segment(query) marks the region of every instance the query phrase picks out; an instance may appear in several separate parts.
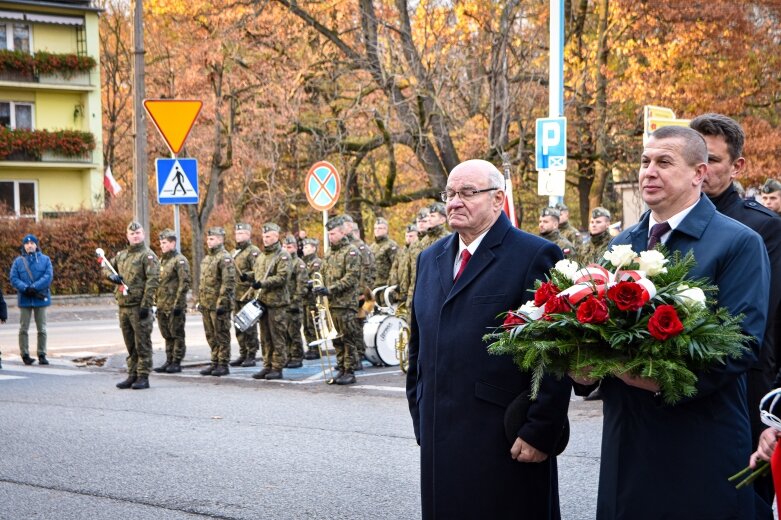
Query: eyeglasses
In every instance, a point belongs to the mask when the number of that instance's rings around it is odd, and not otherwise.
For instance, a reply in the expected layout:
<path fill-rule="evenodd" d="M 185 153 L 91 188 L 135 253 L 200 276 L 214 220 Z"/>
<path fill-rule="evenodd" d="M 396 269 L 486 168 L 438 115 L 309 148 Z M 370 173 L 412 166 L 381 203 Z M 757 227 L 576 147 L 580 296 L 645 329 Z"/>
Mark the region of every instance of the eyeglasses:
<path fill-rule="evenodd" d="M 471 200 L 477 195 L 481 193 L 492 191 L 501 189 L 497 187 L 490 187 L 492 188 L 480 189 L 482 190 L 474 189 L 468 189 L 456 191 L 457 190 L 449 190 L 443 191 L 439 193 L 440 198 L 443 202 L 447 202 L 454 199 L 458 195 L 461 200 L 464 201 Z"/>

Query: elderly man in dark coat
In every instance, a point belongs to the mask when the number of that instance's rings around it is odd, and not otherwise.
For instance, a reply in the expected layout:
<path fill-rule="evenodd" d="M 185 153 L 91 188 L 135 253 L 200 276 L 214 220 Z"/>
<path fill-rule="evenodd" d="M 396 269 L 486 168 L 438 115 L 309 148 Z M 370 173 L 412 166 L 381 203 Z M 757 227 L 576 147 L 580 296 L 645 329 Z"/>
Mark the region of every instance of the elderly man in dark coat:
<path fill-rule="evenodd" d="M 532 402 L 513 442 L 507 440 L 503 423 L 506 408 L 518 396 L 528 391 L 531 375 L 520 372 L 509 357 L 489 355 L 483 335 L 502 323 L 499 314 L 524 303 L 531 295 L 527 292 L 563 255 L 555 244 L 515 229 L 502 212 L 505 195 L 503 177 L 491 163 L 473 159 L 453 168 L 442 198 L 447 204 L 448 222 L 455 233 L 441 239 L 420 254 L 412 308 L 407 395 L 416 438 L 421 447 L 421 486 L 423 517 L 429 519 L 559 519 L 559 509 L 556 463 L 554 448 L 565 424 L 571 387 L 569 381 L 545 377 L 537 400 Z"/>
<path fill-rule="evenodd" d="M 696 131 L 685 127 L 663 127 L 652 134 L 643 151 L 639 176 L 641 195 L 650 209 L 637 224 L 619 235 L 611 244 L 629 244 L 638 252 L 648 249 L 649 238 L 656 235 L 670 251 L 693 252 L 697 264 L 688 275 L 693 279 L 705 278 L 718 287 L 718 304 L 734 315 L 744 314 L 743 331 L 752 338 L 751 351 L 739 358 L 697 373 L 696 395 L 668 406 L 661 400 L 657 381 L 627 374 L 605 379 L 601 383 L 604 419 L 597 514 L 597 519 L 657 520 L 661 519 L 742 520 L 756 519 L 754 490 L 750 487 L 738 490 L 726 479 L 745 465 L 751 452 L 751 441 L 746 399 L 746 374 L 756 361 L 764 332 L 768 306 L 769 262 L 762 239 L 751 229 L 719 213 L 707 197 L 701 195 L 701 185 L 707 171 L 708 152 L 705 141 Z M 583 395 L 594 387 L 576 385 L 576 392 Z M 592 383 L 586 379 L 573 375 L 576 383 Z"/>

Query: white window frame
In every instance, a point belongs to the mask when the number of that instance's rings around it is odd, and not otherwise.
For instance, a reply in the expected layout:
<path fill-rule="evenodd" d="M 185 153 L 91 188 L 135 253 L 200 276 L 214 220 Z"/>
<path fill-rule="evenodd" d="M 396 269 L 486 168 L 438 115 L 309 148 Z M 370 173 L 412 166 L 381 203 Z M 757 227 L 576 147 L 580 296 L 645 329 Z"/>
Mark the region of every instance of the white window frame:
<path fill-rule="evenodd" d="M 13 25 L 26 25 L 28 28 L 28 37 L 29 53 L 33 55 L 33 24 L 18 20 L 0 20 L 0 24 L 6 25 L 6 49 L 11 51 L 16 50 L 14 46 Z"/>
<path fill-rule="evenodd" d="M 35 130 L 35 104 L 32 102 L 20 102 L 2 99 L 0 99 L 0 103 L 10 103 L 10 129 L 17 129 L 16 120 L 16 106 L 21 105 L 26 105 L 31 107 L 31 126 L 30 130 Z"/>
<path fill-rule="evenodd" d="M 16 218 L 28 218 L 36 221 L 38 220 L 39 206 L 39 195 L 38 182 L 34 180 L 24 179 L 20 180 L 8 179 L 0 179 L 0 182 L 4 182 L 13 183 L 14 195 L 14 206 L 13 208 Z M 20 183 L 31 184 L 33 185 L 34 195 L 34 214 L 25 214 L 23 216 L 20 212 L 20 192 L 19 187 Z"/>

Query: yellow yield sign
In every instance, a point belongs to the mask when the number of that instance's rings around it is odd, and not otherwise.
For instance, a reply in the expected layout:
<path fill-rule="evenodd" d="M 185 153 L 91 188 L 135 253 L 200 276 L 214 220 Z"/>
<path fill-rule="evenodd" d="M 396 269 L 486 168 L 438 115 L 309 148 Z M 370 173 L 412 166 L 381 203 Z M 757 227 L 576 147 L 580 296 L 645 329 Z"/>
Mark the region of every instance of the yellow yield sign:
<path fill-rule="evenodd" d="M 202 101 L 196 100 L 185 100 L 160 99 L 156 100 L 144 100 L 143 105 L 171 151 L 175 156 L 180 151 L 202 107 Z"/>

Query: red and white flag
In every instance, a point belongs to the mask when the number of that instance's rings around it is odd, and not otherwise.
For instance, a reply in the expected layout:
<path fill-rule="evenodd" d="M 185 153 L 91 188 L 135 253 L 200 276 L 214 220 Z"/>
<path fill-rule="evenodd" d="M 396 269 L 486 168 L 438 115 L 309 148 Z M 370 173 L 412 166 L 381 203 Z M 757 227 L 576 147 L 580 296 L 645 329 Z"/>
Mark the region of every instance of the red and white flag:
<path fill-rule="evenodd" d="M 112 174 L 110 166 L 108 166 L 105 172 L 104 177 L 104 186 L 109 193 L 113 196 L 117 195 L 121 192 L 122 188 L 115 179 Z"/>
<path fill-rule="evenodd" d="M 505 175 L 505 198 L 503 211 L 509 219 L 513 226 L 517 228 L 518 226 L 514 205 L 514 201 L 512 185 L 509 175 Z"/>

